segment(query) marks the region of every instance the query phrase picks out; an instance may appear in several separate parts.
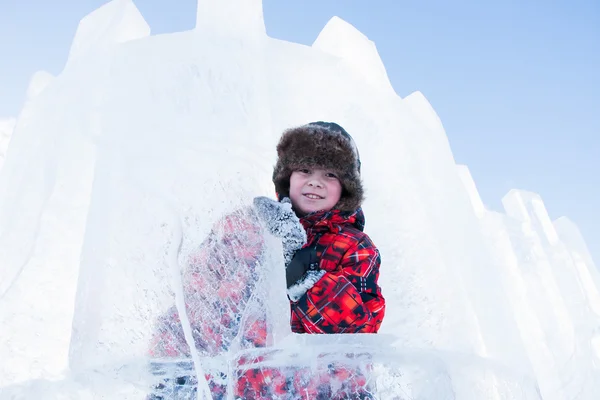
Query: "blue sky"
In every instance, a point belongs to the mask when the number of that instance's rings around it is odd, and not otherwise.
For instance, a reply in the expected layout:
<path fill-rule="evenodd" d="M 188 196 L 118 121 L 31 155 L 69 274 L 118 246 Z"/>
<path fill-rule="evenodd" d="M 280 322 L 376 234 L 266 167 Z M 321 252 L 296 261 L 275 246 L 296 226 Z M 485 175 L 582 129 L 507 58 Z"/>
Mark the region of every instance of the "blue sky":
<path fill-rule="evenodd" d="M 266 24 L 269 36 L 310 45 L 328 20 L 335 14 L 351 23 L 375 42 L 397 93 L 403 97 L 416 90 L 423 92 L 439 114 L 446 129 L 457 162 L 469 165 L 484 201 L 491 209 L 501 210 L 501 197 L 512 187 L 541 193 L 552 219 L 566 214 L 580 226 L 596 261 L 600 265 L 600 86 L 600 4 L 597 0 L 534 0 L 530 1 L 424 0 L 331 0 L 263 0 Z M 100 0 L 0 0 L 0 117 L 15 116 L 20 108 L 29 79 L 40 68 L 57 75 L 63 68 L 79 19 L 105 2 Z M 194 25 L 196 1 L 136 0 L 136 4 L 156 34 L 192 29 Z"/>

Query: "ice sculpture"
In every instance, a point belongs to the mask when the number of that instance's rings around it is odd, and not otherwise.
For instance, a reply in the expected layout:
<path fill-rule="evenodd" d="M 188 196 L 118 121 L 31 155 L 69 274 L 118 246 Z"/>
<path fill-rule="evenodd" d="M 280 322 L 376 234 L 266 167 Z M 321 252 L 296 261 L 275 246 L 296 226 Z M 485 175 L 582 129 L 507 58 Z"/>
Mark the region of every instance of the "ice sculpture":
<path fill-rule="evenodd" d="M 347 65 L 356 70 L 369 85 L 382 91 L 386 91 L 393 95 L 394 91 L 387 75 L 384 65 L 377 52 L 375 44 L 350 24 L 338 17 L 333 17 L 327 24 L 313 44 L 312 47 L 338 57 Z"/>
<path fill-rule="evenodd" d="M 68 366 L 68 355 L 75 294 L 79 270 L 79 263 L 94 171 L 95 149 L 91 138 L 97 138 L 101 131 L 99 112 L 109 65 L 111 47 L 129 38 L 139 37 L 128 22 L 132 4 L 128 1 L 115 1 L 84 18 L 75 37 L 70 60 L 64 72 L 55 78 L 44 72 L 38 72 L 32 77 L 25 106 L 19 116 L 0 182 L 0 291 L 0 351 L 3 361 L 0 366 L 0 385 L 29 378 L 50 378 L 60 376 Z"/>
<path fill-rule="evenodd" d="M 218 2 L 211 0 L 199 0 L 197 6 L 196 30 L 206 35 L 227 36 L 234 38 L 245 38 L 245 40 L 257 39 L 266 37 L 266 33 L 263 14 L 262 0 L 223 0 Z"/>
<path fill-rule="evenodd" d="M 74 62 L 77 58 L 89 56 L 98 51 L 99 48 L 129 41 L 146 37 L 150 35 L 150 28 L 137 8 L 131 0 L 114 0 L 99 8 L 82 19 L 80 22 L 72 44 L 68 58 L 68 63 Z"/>
<path fill-rule="evenodd" d="M 480 216 L 482 232 L 498 265 L 502 267 L 502 282 L 507 293 L 533 368 L 544 399 L 578 398 L 576 392 L 583 393 L 583 398 L 588 398 L 596 390 L 594 377 L 598 374 L 596 363 L 590 356 L 599 322 L 589 312 L 593 307 L 595 286 L 584 282 L 594 282 L 584 265 L 577 269 L 576 259 L 569 255 L 569 236 L 576 249 L 578 243 L 576 231 L 570 222 L 562 222 L 566 233 L 562 243 L 550 221 L 540 196 L 532 193 L 513 190 L 503 199 L 508 215 L 482 209 L 479 195 L 466 166 L 460 166 L 465 186 L 470 193 L 473 206 Z"/>
<path fill-rule="evenodd" d="M 272 39 L 266 36 L 260 0 L 198 1 L 196 30 L 150 37 L 148 26 L 131 1 L 113 0 L 81 21 L 65 70 L 55 78 L 42 74 L 35 78 L 26 107 L 20 115 L 0 182 L 0 322 L 9 329 L 0 331 L 0 391 L 14 397 L 145 398 L 160 377 L 185 378 L 198 384 L 198 397 L 222 383 L 228 395 L 249 374 L 282 382 L 302 376 L 295 386 L 324 381 L 325 391 L 346 390 L 338 377 L 346 374 L 356 382 L 351 391 L 367 390 L 382 399 L 512 399 L 565 398 L 594 393 L 597 362 L 590 355 L 598 342 L 596 318 L 598 305 L 597 275 L 585 246 L 569 226 L 553 228 L 540 199 L 515 191 L 505 198 L 507 215 L 486 211 L 466 168 L 457 170 L 442 123 L 425 97 L 418 91 L 402 99 L 394 93 L 374 44 L 346 22 L 333 17 L 311 47 Z M 281 251 L 275 238 L 262 234 L 264 257 L 245 279 L 253 284 L 237 288 L 243 269 L 209 269 L 216 265 L 245 266 L 232 250 L 203 257 L 203 245 L 251 239 L 222 233 L 223 216 L 245 210 L 254 196 L 272 193 L 271 176 L 275 142 L 283 129 L 315 120 L 335 120 L 351 132 L 362 155 L 366 197 L 367 230 L 383 254 L 381 282 L 389 311 L 379 335 L 305 336 L 289 334 L 287 300 L 282 286 Z M 264 319 L 266 336 L 258 347 L 245 340 Z M 175 351 L 156 340 L 157 332 L 179 337 Z M 206 330 L 221 332 L 219 346 L 208 342 Z M 236 301 L 217 301 L 222 294 L 245 294 Z M 227 370 L 221 383 L 203 378 Z M 204 282 L 203 290 L 192 289 L 191 281 Z M 214 313 L 216 303 L 226 311 Z M 582 311 L 576 304 L 590 304 Z"/>

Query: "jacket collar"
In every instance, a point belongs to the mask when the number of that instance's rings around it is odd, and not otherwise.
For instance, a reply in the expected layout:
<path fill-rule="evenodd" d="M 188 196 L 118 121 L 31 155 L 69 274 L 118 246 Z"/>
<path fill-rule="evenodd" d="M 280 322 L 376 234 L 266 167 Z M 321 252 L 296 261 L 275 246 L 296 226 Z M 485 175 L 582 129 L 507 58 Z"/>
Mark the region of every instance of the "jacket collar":
<path fill-rule="evenodd" d="M 307 232 L 311 231 L 315 233 L 318 232 L 330 231 L 333 233 L 338 233 L 341 228 L 346 225 L 350 225 L 361 231 L 363 231 L 365 223 L 365 217 L 362 208 L 358 208 L 355 212 L 341 211 L 336 209 L 328 211 L 320 211 L 309 214 L 300 218 L 300 221 Z"/>

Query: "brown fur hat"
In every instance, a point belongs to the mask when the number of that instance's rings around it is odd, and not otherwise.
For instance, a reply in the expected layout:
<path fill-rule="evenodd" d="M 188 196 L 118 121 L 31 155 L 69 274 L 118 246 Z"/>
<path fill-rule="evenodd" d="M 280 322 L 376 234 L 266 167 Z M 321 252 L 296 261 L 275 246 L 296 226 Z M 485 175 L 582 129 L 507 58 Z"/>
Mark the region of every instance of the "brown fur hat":
<path fill-rule="evenodd" d="M 273 172 L 273 182 L 279 198 L 289 197 L 290 179 L 292 172 L 300 168 L 315 167 L 331 170 L 337 174 L 342 186 L 342 191 L 340 200 L 334 208 L 343 211 L 354 212 L 360 207 L 364 198 L 364 193 L 360 173 L 361 166 L 359 153 L 351 136 L 340 126 L 334 123 L 320 121 L 287 130 L 283 134 L 277 146 L 278 159 Z"/>

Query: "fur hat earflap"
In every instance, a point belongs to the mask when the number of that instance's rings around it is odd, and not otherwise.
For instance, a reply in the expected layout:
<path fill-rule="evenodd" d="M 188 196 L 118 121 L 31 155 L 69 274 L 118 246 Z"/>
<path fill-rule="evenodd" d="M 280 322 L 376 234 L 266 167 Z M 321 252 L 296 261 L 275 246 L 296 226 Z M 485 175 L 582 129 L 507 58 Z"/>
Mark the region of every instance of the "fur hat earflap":
<path fill-rule="evenodd" d="M 277 146 L 278 159 L 274 168 L 273 177 L 273 182 L 279 198 L 289 197 L 290 179 L 292 172 L 301 168 L 314 167 L 331 170 L 337 174 L 342 186 L 342 192 L 340 200 L 334 208 L 343 211 L 354 212 L 360 207 L 364 198 L 364 192 L 360 174 L 361 164 L 358 150 L 352 138 L 342 127 L 335 123 L 319 121 L 287 130 L 283 134 Z"/>

